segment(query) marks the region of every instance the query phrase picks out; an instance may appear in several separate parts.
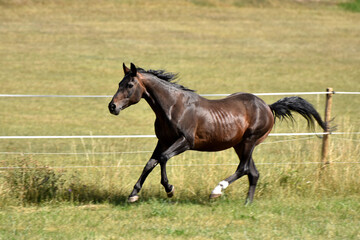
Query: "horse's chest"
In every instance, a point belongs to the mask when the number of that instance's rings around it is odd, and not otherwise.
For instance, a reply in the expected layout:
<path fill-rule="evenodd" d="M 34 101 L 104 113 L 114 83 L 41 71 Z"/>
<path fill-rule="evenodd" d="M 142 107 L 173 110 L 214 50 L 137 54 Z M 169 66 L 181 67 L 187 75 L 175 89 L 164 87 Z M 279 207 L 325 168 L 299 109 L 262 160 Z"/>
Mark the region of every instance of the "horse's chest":
<path fill-rule="evenodd" d="M 179 138 L 179 134 L 176 126 L 173 124 L 171 122 L 159 119 L 156 119 L 155 124 L 155 132 L 158 139 L 164 142 L 170 143 L 174 141 Z"/>

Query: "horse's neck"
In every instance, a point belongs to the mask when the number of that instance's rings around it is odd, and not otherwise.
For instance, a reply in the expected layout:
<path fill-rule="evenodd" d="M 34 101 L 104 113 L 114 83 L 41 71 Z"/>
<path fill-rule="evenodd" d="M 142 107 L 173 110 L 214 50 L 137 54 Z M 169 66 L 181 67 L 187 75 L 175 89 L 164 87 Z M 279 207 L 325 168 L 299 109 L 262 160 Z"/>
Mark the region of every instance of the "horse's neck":
<path fill-rule="evenodd" d="M 169 118 L 171 113 L 172 106 L 176 103 L 179 90 L 165 83 L 160 80 L 152 79 L 148 79 L 143 82 L 146 89 L 146 94 L 144 94 L 144 97 L 158 118 L 161 118 L 165 117 Z"/>

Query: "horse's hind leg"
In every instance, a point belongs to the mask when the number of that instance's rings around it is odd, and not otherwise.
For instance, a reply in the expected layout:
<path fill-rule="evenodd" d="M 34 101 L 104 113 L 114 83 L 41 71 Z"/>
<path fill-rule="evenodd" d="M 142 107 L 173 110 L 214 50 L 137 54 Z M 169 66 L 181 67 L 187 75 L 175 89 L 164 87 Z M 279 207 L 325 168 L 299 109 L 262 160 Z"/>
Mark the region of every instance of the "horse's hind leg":
<path fill-rule="evenodd" d="M 245 204 L 249 204 L 252 203 L 254 196 L 255 191 L 259 177 L 259 173 L 256 168 L 255 164 L 252 158 L 252 156 L 249 163 L 249 171 L 248 175 L 249 183 L 249 189 L 247 198 Z"/>
<path fill-rule="evenodd" d="M 211 193 L 210 198 L 214 198 L 222 196 L 222 191 L 228 187 L 232 183 L 243 176 L 248 174 L 250 185 L 247 200 L 247 202 L 251 202 L 253 198 L 257 182 L 259 175 L 257 171 L 254 163 L 252 159 L 252 153 L 255 147 L 255 143 L 248 141 L 242 143 L 235 146 L 234 147 L 235 150 L 240 159 L 240 162 L 237 169 L 235 173 L 219 183 Z"/>

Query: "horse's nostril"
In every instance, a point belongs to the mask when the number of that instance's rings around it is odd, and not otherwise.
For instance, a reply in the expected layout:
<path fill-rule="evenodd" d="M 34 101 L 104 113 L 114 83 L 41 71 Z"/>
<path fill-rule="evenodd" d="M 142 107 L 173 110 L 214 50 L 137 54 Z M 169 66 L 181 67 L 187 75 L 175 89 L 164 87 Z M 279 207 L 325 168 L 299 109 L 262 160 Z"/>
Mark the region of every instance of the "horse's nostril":
<path fill-rule="evenodd" d="M 109 109 L 111 112 L 115 110 L 116 109 L 116 105 L 114 103 L 110 102 L 108 108 L 109 106 Z"/>

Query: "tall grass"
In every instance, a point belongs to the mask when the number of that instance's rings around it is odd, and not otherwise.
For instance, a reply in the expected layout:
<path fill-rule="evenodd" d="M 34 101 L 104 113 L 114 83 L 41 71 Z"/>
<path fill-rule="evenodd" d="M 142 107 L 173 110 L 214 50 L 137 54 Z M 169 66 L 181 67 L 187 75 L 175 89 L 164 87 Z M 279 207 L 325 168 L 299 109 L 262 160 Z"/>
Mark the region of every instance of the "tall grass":
<path fill-rule="evenodd" d="M 36 160 L 31 156 L 22 156 L 9 159 L 7 166 L 14 168 L 3 172 L 1 180 L 1 190 L 2 202 L 24 205 L 49 201 L 89 203 L 104 202 L 118 203 L 125 202 L 143 167 L 151 153 L 99 155 L 97 143 L 93 142 L 89 145 L 81 144 L 89 154 L 66 157 L 55 156 L 63 159 L 57 163 L 52 160 L 53 156 Z M 280 199 L 299 197 L 305 197 L 320 198 L 326 196 L 346 196 L 360 193 L 360 187 L 357 175 L 360 167 L 358 160 L 360 149 L 358 143 L 360 137 L 348 135 L 341 138 L 333 137 L 330 152 L 332 164 L 326 165 L 319 163 L 320 159 L 321 139 L 315 138 L 290 142 L 278 143 L 271 139 L 257 149 L 254 156 L 261 176 L 256 194 L 256 201 L 276 196 Z M 231 150 L 222 152 L 210 153 L 189 152 L 169 160 L 168 173 L 170 181 L 176 188 L 175 201 L 182 201 L 207 202 L 209 194 L 214 186 L 221 180 L 234 172 L 238 163 L 237 155 Z M 147 180 L 141 193 L 142 199 L 161 198 L 166 198 L 165 192 L 160 184 L 160 170 L 156 168 Z M 248 178 L 244 177 L 229 187 L 226 191 L 225 197 L 229 199 L 238 200 L 244 199 L 248 186 Z M 124 151 L 131 150 L 131 142 L 122 146 Z"/>

